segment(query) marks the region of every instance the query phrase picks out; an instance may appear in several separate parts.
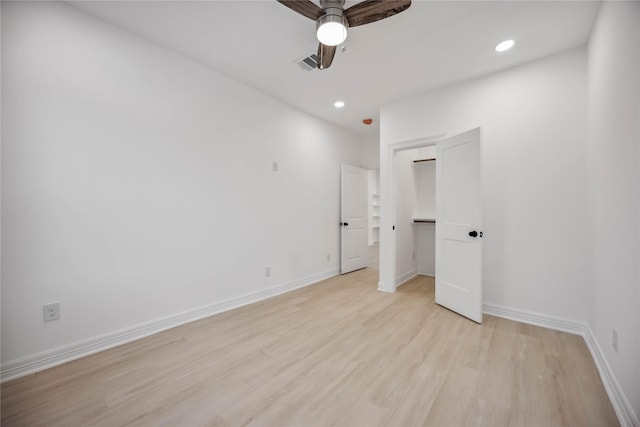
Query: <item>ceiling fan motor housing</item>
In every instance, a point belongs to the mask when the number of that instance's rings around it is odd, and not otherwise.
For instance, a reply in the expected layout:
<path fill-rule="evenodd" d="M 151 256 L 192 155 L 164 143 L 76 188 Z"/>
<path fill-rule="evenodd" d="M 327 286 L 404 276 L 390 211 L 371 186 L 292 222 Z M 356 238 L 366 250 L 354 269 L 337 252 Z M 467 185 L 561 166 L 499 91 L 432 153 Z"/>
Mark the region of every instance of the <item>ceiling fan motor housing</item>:
<path fill-rule="evenodd" d="M 331 8 L 338 8 L 342 9 L 344 8 L 345 0 L 320 0 L 320 5 L 322 9 Z"/>

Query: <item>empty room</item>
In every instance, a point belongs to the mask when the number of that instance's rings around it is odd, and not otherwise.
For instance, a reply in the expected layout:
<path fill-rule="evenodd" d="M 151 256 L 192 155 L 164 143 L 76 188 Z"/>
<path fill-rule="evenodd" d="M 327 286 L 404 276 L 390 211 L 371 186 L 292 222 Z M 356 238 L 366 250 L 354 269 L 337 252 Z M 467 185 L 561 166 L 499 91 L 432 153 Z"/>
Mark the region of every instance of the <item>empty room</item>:
<path fill-rule="evenodd" d="M 1 6 L 1 150 L 0 417 L 2 426 L 536 426 L 640 426 L 640 1 L 434 1 L 422 0 L 2 1 Z"/>

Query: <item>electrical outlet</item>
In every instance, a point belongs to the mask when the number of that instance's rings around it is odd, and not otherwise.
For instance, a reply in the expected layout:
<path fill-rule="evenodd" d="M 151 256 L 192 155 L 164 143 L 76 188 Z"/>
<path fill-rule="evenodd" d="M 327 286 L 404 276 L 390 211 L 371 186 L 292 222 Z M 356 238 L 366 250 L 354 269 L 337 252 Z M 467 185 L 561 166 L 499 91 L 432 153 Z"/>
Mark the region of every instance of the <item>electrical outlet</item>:
<path fill-rule="evenodd" d="M 612 330 L 612 346 L 613 348 L 617 353 L 618 349 L 618 333 L 616 329 L 614 327 Z"/>
<path fill-rule="evenodd" d="M 59 302 L 43 305 L 43 321 L 46 322 L 60 319 L 60 306 Z"/>
<path fill-rule="evenodd" d="M 265 267 L 265 278 L 267 278 L 271 276 L 271 267 Z"/>
<path fill-rule="evenodd" d="M 272 164 L 272 170 L 273 172 L 277 172 L 278 170 L 278 163 L 277 161 L 273 161 Z"/>
<path fill-rule="evenodd" d="M 414 260 L 415 262 L 416 258 L 416 254 L 414 251 L 412 254 L 412 260 Z"/>
<path fill-rule="evenodd" d="M 327 253 L 326 258 L 327 262 L 330 262 L 331 260 L 331 254 L 329 253 Z"/>

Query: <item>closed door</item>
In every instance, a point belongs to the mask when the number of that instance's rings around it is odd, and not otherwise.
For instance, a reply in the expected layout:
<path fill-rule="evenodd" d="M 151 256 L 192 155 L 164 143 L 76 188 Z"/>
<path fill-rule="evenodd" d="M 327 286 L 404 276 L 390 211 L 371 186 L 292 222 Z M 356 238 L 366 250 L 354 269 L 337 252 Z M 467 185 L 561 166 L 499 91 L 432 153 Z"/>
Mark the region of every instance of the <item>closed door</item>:
<path fill-rule="evenodd" d="M 341 273 L 343 274 L 366 267 L 368 259 L 367 248 L 367 170 L 349 165 L 342 165 L 341 186 L 341 257 Z"/>
<path fill-rule="evenodd" d="M 482 256 L 483 252 L 482 231 L 483 220 L 480 145 L 480 128 L 448 138 L 437 143 L 436 148 L 437 167 L 436 176 L 436 280 L 435 299 L 437 303 L 477 322 L 482 323 Z"/>

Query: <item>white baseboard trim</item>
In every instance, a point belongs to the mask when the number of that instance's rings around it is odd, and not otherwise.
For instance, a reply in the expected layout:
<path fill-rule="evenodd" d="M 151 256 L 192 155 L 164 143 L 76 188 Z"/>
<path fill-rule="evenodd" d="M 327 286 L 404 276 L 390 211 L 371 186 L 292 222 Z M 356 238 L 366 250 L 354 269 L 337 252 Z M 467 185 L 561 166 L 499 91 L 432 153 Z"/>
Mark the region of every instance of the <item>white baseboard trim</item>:
<path fill-rule="evenodd" d="M 421 270 L 419 268 L 417 274 L 426 276 L 435 277 L 435 271 L 431 271 Z"/>
<path fill-rule="evenodd" d="M 584 336 L 585 341 L 590 351 L 613 407 L 620 423 L 622 427 L 640 427 L 640 422 L 632 407 L 620 386 L 606 358 L 604 353 L 590 327 L 587 324 L 587 329 Z"/>
<path fill-rule="evenodd" d="M 386 283 L 380 282 L 379 282 L 377 290 L 381 292 L 392 293 L 396 292 L 392 290 L 391 290 L 387 287 Z"/>
<path fill-rule="evenodd" d="M 640 427 L 640 423 L 637 416 L 619 384 L 597 340 L 588 324 L 584 322 L 574 321 L 544 314 L 499 306 L 491 304 L 483 304 L 483 313 L 529 324 L 579 335 L 583 337 L 601 377 L 603 384 L 622 427 Z"/>
<path fill-rule="evenodd" d="M 396 288 L 404 284 L 413 278 L 417 276 L 417 270 L 414 268 L 396 279 Z"/>
<path fill-rule="evenodd" d="M 586 323 L 553 316 L 524 310 L 517 309 L 491 304 L 483 304 L 483 313 L 524 323 L 530 324 L 547 328 L 584 336 L 587 328 Z"/>
<path fill-rule="evenodd" d="M 418 275 L 418 274 L 415 268 L 407 273 L 403 274 L 403 275 L 396 279 L 396 284 L 395 288 L 397 288 Z M 391 289 L 386 282 L 379 282 L 377 290 L 382 292 L 391 293 L 395 293 L 395 289 Z"/>
<path fill-rule="evenodd" d="M 327 271 L 251 293 L 228 299 L 223 301 L 124 329 L 42 352 L 19 359 L 3 363 L 0 369 L 0 382 L 4 382 L 34 373 L 130 342 L 194 321 L 269 298 L 304 287 L 311 285 L 339 274 L 339 267 Z"/>

